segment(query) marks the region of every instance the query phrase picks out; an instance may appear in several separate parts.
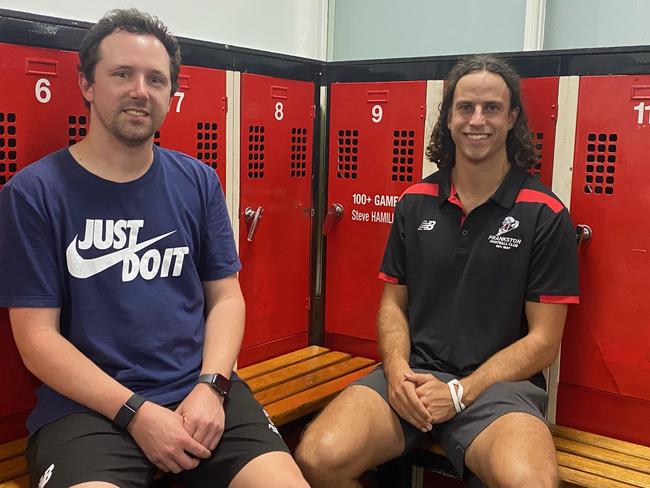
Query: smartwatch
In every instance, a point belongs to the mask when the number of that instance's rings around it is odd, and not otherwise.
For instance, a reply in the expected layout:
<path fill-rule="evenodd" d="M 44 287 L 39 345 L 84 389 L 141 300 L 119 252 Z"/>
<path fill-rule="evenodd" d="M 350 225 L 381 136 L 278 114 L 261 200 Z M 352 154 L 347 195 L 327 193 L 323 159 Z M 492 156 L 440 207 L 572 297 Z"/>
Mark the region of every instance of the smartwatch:
<path fill-rule="evenodd" d="M 199 376 L 197 383 L 206 383 L 210 385 L 217 393 L 223 397 L 227 397 L 231 387 L 231 381 L 224 376 L 218 373 L 211 373 L 209 374 L 204 374 Z"/>
<path fill-rule="evenodd" d="M 134 393 L 122 406 L 118 411 L 113 421 L 119 428 L 125 431 L 135 415 L 138 409 L 143 405 L 146 400 L 139 395 Z"/>

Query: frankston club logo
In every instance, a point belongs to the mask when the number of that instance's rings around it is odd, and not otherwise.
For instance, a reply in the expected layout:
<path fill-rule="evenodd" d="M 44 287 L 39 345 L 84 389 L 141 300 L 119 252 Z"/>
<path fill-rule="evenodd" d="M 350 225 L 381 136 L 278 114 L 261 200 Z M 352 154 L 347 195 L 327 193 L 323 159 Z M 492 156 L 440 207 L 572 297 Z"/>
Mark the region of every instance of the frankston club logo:
<path fill-rule="evenodd" d="M 116 220 L 86 219 L 84 239 L 79 240 L 77 234 L 66 249 L 66 258 L 69 273 L 75 278 L 84 279 L 92 277 L 117 264 L 122 262 L 122 282 L 129 282 L 140 276 L 147 281 L 157 277 L 164 278 L 177 276 L 181 274 L 185 257 L 189 252 L 189 247 L 170 247 L 163 250 L 150 249 L 139 256 L 137 253 L 176 232 L 176 230 L 139 242 L 138 235 L 140 231 L 144 226 L 144 220 Z M 100 256 L 90 258 L 81 256 L 79 252 L 92 248 L 104 251 L 112 250 Z"/>
<path fill-rule="evenodd" d="M 518 247 L 521 243 L 523 239 L 504 235 L 519 227 L 519 222 L 511 216 L 507 216 L 495 235 L 489 235 L 489 243 L 495 245 L 495 248 L 507 250 Z"/>

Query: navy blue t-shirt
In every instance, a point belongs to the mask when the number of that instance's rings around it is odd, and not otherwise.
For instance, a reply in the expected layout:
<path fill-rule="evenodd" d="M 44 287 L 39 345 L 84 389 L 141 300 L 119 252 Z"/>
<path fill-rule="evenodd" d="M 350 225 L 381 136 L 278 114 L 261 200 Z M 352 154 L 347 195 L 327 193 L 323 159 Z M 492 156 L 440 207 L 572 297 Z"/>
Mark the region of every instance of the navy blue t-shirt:
<path fill-rule="evenodd" d="M 191 390 L 201 367 L 204 335 L 204 296 L 202 281 L 218 280 L 236 273 L 240 267 L 221 186 L 215 172 L 200 162 L 183 154 L 155 147 L 152 166 L 142 177 L 127 183 L 116 183 L 99 178 L 79 165 L 66 149 L 51 154 L 21 171 L 0 191 L 0 307 L 61 307 L 60 333 L 104 371 L 128 388 L 159 404 L 178 402 Z M 37 390 L 37 404 L 27 423 L 30 434 L 44 425 L 65 415 L 87 409 L 43 385 Z"/>

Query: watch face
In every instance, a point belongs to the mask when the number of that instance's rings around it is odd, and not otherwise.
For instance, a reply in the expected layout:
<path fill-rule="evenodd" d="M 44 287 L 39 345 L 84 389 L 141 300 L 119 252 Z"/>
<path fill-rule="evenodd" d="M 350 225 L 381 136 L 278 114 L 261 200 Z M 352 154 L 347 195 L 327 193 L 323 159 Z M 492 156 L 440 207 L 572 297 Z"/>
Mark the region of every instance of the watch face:
<path fill-rule="evenodd" d="M 215 374 L 213 381 L 213 387 L 223 395 L 227 395 L 231 386 L 231 382 L 221 374 Z"/>

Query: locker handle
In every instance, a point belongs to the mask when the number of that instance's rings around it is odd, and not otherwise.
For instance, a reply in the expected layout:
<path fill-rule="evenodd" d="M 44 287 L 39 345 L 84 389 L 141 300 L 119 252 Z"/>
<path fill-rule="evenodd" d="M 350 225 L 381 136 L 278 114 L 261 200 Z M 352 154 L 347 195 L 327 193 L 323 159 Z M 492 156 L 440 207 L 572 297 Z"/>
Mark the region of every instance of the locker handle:
<path fill-rule="evenodd" d="M 247 237 L 247 242 L 252 242 L 255 233 L 257 228 L 258 223 L 263 213 L 263 207 L 259 206 L 255 211 L 251 207 L 247 207 L 244 212 L 244 217 L 246 222 L 251 224 Z"/>
<path fill-rule="evenodd" d="M 333 225 L 337 221 L 342 217 L 344 212 L 344 206 L 338 203 L 332 203 L 329 207 L 326 216 L 325 220 L 323 224 L 322 233 L 323 236 L 327 236 Z"/>
<path fill-rule="evenodd" d="M 575 229 L 576 240 L 578 249 L 579 250 L 582 243 L 587 241 L 591 239 L 592 235 L 592 229 L 588 225 L 584 224 L 578 224 Z"/>

